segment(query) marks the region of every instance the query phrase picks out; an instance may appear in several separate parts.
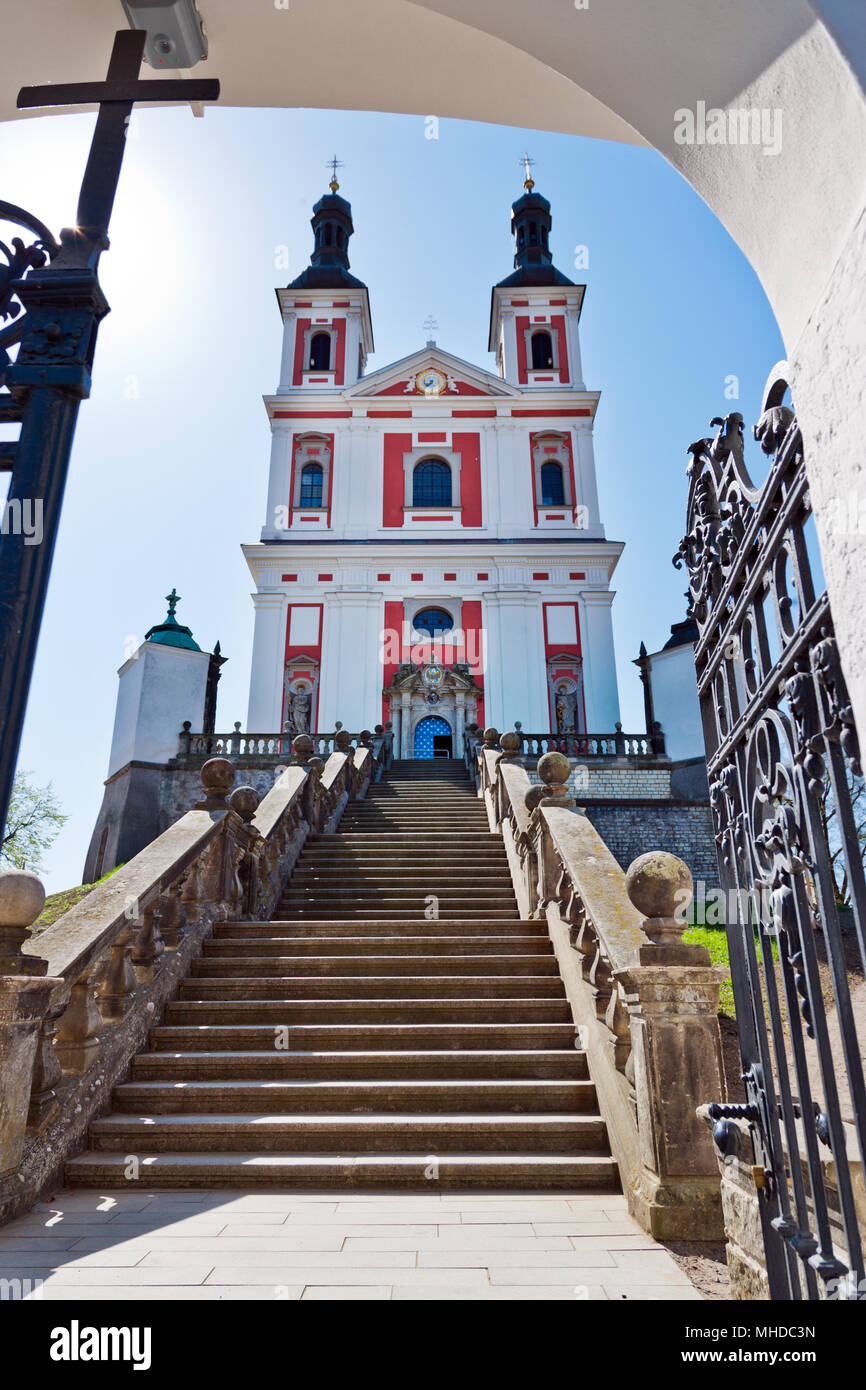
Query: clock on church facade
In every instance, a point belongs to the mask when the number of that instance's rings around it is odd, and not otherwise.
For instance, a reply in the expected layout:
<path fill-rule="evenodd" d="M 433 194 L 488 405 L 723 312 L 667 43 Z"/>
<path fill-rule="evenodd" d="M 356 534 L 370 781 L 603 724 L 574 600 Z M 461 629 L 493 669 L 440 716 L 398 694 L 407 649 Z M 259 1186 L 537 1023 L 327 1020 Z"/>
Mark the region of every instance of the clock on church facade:
<path fill-rule="evenodd" d="M 398 757 L 461 754 L 463 730 L 469 722 L 509 729 L 518 719 L 526 730 L 611 731 L 619 717 L 612 634 L 610 581 L 623 546 L 606 539 L 598 509 L 592 426 L 600 394 L 583 383 L 578 325 L 585 289 L 555 268 L 549 246 L 551 206 L 528 179 L 525 193 L 513 204 L 514 271 L 493 287 L 488 342 L 495 370 L 461 360 L 431 341 L 395 363 L 369 370 L 373 335 L 368 289 L 349 269 L 348 246 L 353 230 L 350 204 L 338 194 L 336 181 L 313 209 L 314 247 L 309 266 L 277 295 L 284 327 L 279 385 L 266 399 L 272 437 L 267 513 L 259 541 L 243 547 L 256 587 L 254 648 L 247 729 L 333 729 L 338 718 L 353 732 L 392 720 Z"/>

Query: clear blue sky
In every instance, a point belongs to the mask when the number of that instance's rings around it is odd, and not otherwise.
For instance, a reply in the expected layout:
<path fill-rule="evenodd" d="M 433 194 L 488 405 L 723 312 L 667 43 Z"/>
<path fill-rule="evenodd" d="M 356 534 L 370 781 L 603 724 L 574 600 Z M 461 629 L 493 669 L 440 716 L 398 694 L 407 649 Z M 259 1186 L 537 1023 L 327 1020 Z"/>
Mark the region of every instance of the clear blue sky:
<path fill-rule="evenodd" d="M 627 543 L 615 580 L 614 622 L 623 723 L 629 731 L 643 728 L 641 685 L 632 662 L 641 641 L 656 650 L 684 613 L 684 576 L 669 563 L 684 528 L 686 447 L 724 409 L 741 409 L 748 426 L 756 419 L 766 374 L 783 353 L 778 330 L 760 284 L 735 244 L 690 187 L 653 151 L 572 137 L 442 119 L 437 140 L 425 138 L 425 118 L 362 113 L 209 109 L 202 120 L 179 108 L 136 112 L 101 276 L 112 311 L 99 330 L 93 397 L 82 405 L 20 762 L 40 784 L 51 780 L 69 820 L 48 856 L 43 876 L 50 892 L 77 883 L 103 790 L 119 667 L 150 625 L 162 620 L 171 586 L 183 596 L 178 615 L 206 650 L 219 638 L 225 655 L 217 722 L 224 728 L 245 719 L 252 630 L 251 583 L 238 546 L 259 536 L 265 505 L 270 436 L 261 397 L 278 383 L 280 324 L 274 293 L 309 261 L 311 205 L 327 187 L 326 161 L 335 151 L 342 160 L 341 190 L 353 205 L 352 269 L 370 288 L 376 348 L 372 370 L 423 346 L 425 317 L 435 315 L 441 347 L 493 370 L 486 348 L 491 284 L 511 271 L 510 202 L 522 192 L 518 157 L 529 148 L 539 188 L 553 203 L 553 256 L 563 272 L 589 285 L 581 323 L 586 386 L 602 390 L 595 439 L 602 516 L 609 536 Z M 94 117 L 65 115 L 0 127 L 1 196 L 27 207 L 55 230 L 71 222 Z M 590 251 L 586 273 L 573 270 L 575 246 Z M 739 377 L 740 401 L 725 401 L 725 379 Z M 288 247 L 288 271 L 274 261 Z"/>

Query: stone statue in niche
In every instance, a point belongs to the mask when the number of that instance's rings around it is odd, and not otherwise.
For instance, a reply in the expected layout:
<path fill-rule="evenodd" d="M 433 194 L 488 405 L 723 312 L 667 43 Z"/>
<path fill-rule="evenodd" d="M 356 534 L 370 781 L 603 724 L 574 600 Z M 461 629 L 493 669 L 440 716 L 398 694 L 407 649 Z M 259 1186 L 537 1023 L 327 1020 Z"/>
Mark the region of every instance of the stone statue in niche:
<path fill-rule="evenodd" d="M 290 704 L 290 728 L 295 734 L 308 733 L 309 729 L 311 702 L 311 697 L 309 692 L 305 690 L 296 690 L 291 693 Z"/>
<path fill-rule="evenodd" d="M 572 733 L 576 731 L 577 692 L 569 689 L 563 685 L 557 689 L 555 706 L 557 726 L 557 733 Z"/>

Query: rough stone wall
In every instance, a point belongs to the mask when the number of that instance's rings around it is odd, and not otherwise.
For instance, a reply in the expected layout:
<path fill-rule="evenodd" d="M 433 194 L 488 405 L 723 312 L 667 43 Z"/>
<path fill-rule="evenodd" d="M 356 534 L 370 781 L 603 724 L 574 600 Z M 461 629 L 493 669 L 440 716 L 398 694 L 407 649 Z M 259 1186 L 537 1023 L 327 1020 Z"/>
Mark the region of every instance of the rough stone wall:
<path fill-rule="evenodd" d="M 200 800 L 202 795 L 200 769 L 173 768 L 169 767 L 162 773 L 159 834 L 167 829 Z M 238 766 L 235 786 L 253 786 L 261 799 L 272 787 L 287 763 L 259 768 Z"/>
<path fill-rule="evenodd" d="M 711 811 L 708 805 L 643 801 L 635 804 L 617 803 L 594 803 L 588 800 L 578 803 L 585 807 L 587 817 L 604 840 L 622 868 L 626 870 L 633 859 L 650 849 L 666 850 L 680 857 L 690 868 L 696 885 L 702 881 L 709 890 L 720 886 Z"/>
<path fill-rule="evenodd" d="M 628 763 L 607 762 L 595 764 L 578 761 L 573 764 L 569 784 L 573 795 L 578 799 L 618 800 L 669 799 L 671 795 L 671 765 L 641 766 Z M 523 764 L 533 784 L 540 784 L 535 760 L 529 759 Z"/>

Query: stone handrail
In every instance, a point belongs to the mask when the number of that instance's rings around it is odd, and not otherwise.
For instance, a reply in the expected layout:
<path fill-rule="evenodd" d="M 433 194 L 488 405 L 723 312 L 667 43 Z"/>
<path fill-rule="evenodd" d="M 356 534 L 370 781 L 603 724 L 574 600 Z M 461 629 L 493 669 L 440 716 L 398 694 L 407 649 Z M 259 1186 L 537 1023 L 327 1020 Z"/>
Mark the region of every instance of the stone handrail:
<path fill-rule="evenodd" d="M 536 766 L 542 785 L 533 785 L 519 758 L 514 734 L 502 736 L 500 752 L 488 745 L 477 753 L 479 787 L 492 827 L 503 837 L 522 918 L 546 920 L 581 1041 L 586 1053 L 630 1212 L 658 1239 L 718 1239 L 722 1233 L 718 1170 L 712 1144 L 696 1108 L 726 1093 L 718 1014 L 719 985 L 728 972 L 711 966 L 708 949 L 681 941 L 693 882 L 687 866 L 673 855 L 654 850 L 637 858 L 625 874 L 596 830 L 568 796 L 569 759 L 558 751 L 543 755 Z"/>
<path fill-rule="evenodd" d="M 334 829 L 347 801 L 364 795 L 378 768 L 373 749 L 363 746 L 332 753 L 324 767 L 316 757 L 285 770 L 261 802 L 252 786 L 230 789 L 236 772 L 227 758 L 210 759 L 201 770 L 204 797 L 196 806 L 48 928 L 28 940 L 30 926 L 43 908 L 45 894 L 36 876 L 16 869 L 0 875 L 0 1220 L 27 1206 L 60 1177 L 64 1161 L 83 1143 L 90 1120 L 108 1102 L 112 1086 L 121 1077 L 218 920 L 270 918 L 309 833 Z"/>

